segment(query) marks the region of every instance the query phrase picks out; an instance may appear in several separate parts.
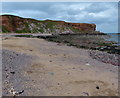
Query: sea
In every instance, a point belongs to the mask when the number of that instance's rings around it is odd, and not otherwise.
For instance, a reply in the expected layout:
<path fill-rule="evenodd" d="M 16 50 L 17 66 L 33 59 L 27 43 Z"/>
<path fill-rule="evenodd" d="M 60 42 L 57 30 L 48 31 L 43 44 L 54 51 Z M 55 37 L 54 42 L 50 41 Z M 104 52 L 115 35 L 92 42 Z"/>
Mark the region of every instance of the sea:
<path fill-rule="evenodd" d="M 120 33 L 107 33 L 110 37 L 107 39 L 106 40 L 110 41 L 114 41 L 118 43 L 119 46 L 120 44 Z"/>

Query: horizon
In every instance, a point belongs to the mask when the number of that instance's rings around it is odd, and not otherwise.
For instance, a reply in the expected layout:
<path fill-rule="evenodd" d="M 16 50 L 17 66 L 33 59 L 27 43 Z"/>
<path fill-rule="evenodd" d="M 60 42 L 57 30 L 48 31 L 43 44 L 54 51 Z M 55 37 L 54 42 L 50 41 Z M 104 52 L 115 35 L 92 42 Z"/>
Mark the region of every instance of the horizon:
<path fill-rule="evenodd" d="M 55 2 L 35 2 L 18 2 L 20 3 L 14 2 L 5 2 L 3 3 L 2 4 L 2 15 L 5 14 L 13 15 L 25 18 L 30 18 L 38 20 L 51 20 L 62 21 L 76 23 L 83 23 L 96 24 L 97 27 L 96 30 L 99 31 L 106 33 L 118 33 L 118 7 L 116 2 L 90 2 L 92 3 L 84 2 L 86 3 L 80 2 L 76 3 L 72 2 L 71 3 Z"/>

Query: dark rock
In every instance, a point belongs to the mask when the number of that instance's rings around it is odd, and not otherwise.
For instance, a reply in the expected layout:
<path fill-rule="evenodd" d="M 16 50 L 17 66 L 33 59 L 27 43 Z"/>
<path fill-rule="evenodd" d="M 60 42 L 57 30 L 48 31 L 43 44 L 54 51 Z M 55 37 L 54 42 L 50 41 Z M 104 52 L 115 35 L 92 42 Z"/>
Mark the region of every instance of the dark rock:
<path fill-rule="evenodd" d="M 18 54 L 15 55 L 18 56 Z"/>
<path fill-rule="evenodd" d="M 51 60 L 48 62 L 52 62 L 52 60 Z"/>
<path fill-rule="evenodd" d="M 71 69 L 75 69 L 75 67 L 74 67 Z"/>
<path fill-rule="evenodd" d="M 54 72 L 47 72 L 51 75 L 54 75 Z"/>
<path fill-rule="evenodd" d="M 99 86 L 96 86 L 96 89 L 100 89 Z"/>
<path fill-rule="evenodd" d="M 21 94 L 25 91 L 23 89 L 22 91 L 17 94 Z"/>
<path fill-rule="evenodd" d="M 10 72 L 11 74 L 15 74 L 15 72 Z"/>
<path fill-rule="evenodd" d="M 118 63 L 119 57 L 119 55 L 117 54 L 110 54 L 106 52 L 96 51 L 93 50 L 89 52 L 91 53 L 89 54 L 92 58 L 105 63 L 111 64 L 116 66 L 120 66 L 120 63 Z"/>
<path fill-rule="evenodd" d="M 8 78 L 8 75 L 6 75 L 6 78 Z"/>
<path fill-rule="evenodd" d="M 85 95 L 89 96 L 89 93 L 87 92 L 83 92 L 84 95 L 85 93 Z"/>
<path fill-rule="evenodd" d="M 69 72 L 66 74 L 71 74 Z"/>
<path fill-rule="evenodd" d="M 8 71 L 6 68 L 5 71 Z"/>
<path fill-rule="evenodd" d="M 114 83 L 111 84 L 114 85 Z"/>
<path fill-rule="evenodd" d="M 9 58 L 12 59 L 12 57 Z"/>

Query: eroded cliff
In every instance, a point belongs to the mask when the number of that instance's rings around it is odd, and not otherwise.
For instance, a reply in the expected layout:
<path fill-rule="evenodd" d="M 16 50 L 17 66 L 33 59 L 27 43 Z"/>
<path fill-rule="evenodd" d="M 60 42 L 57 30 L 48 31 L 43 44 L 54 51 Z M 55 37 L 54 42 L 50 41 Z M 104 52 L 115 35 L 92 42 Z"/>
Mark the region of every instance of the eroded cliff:
<path fill-rule="evenodd" d="M 2 27 L 1 32 L 6 33 L 51 33 L 55 34 L 55 33 L 59 34 L 63 33 L 67 34 L 65 33 L 94 33 L 92 32 L 96 31 L 96 26 L 95 24 L 81 23 L 72 23 L 61 21 L 50 20 L 46 20 L 42 21 L 28 18 L 24 18 L 16 16 L 10 15 L 1 15 L 0 17 L 1 21 L 1 25 L 0 26 Z"/>

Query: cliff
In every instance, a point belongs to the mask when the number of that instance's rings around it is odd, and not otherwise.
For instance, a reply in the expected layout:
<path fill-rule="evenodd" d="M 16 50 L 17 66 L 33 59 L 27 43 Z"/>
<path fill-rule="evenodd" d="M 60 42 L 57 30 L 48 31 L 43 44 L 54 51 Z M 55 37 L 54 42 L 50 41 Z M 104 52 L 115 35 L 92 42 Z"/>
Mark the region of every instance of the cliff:
<path fill-rule="evenodd" d="M 54 33 L 52 34 L 57 33 L 57 34 L 64 33 L 94 33 L 92 32 L 96 31 L 96 26 L 95 24 L 81 23 L 71 23 L 62 21 L 46 20 L 42 21 L 28 18 L 24 18 L 16 16 L 10 15 L 2 15 L 0 16 L 1 22 L 0 27 L 2 27 L 1 30 L 1 32 L 6 33 Z"/>

